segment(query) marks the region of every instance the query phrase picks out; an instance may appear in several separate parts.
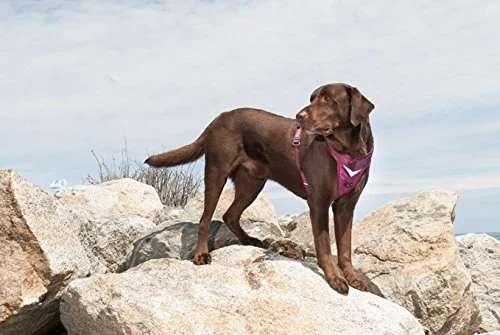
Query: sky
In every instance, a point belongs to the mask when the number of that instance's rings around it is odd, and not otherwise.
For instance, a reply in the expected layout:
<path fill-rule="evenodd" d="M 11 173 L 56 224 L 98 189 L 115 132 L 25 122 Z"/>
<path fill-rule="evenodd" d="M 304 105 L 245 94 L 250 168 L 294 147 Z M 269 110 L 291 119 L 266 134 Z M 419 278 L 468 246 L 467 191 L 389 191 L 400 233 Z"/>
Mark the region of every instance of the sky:
<path fill-rule="evenodd" d="M 30 1 L 0 1 L 0 142 L 0 168 L 11 168 L 46 190 L 53 179 L 65 178 L 70 185 L 81 184 L 88 173 L 95 174 L 97 169 L 91 150 L 104 157 L 119 156 L 126 140 L 130 155 L 142 161 L 150 153 L 178 147 L 194 140 L 211 120 L 221 112 L 240 107 L 255 107 L 290 117 L 307 104 L 311 92 L 324 83 L 345 82 L 355 86 L 376 106 L 370 117 L 376 145 L 369 182 L 357 206 L 355 221 L 388 201 L 435 189 L 450 189 L 459 192 L 455 229 L 458 233 L 500 231 L 500 43 L 500 1 L 322 1 L 248 1 Z M 274 203 L 279 214 L 303 212 L 307 209 L 306 203 L 274 183 L 268 183 L 263 193 Z"/>

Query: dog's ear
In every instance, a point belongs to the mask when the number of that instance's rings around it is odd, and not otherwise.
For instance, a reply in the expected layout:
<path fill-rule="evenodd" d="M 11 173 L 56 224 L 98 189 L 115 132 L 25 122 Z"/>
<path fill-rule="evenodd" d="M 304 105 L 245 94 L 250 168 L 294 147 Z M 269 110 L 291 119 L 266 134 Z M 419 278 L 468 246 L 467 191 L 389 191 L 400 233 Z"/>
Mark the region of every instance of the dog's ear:
<path fill-rule="evenodd" d="M 353 126 L 358 126 L 362 122 L 368 119 L 369 113 L 375 108 L 374 104 L 370 102 L 367 98 L 362 95 L 357 88 L 353 87 L 351 89 L 351 112 L 350 121 Z"/>
<path fill-rule="evenodd" d="M 319 94 L 320 90 L 325 86 L 322 86 L 318 88 L 311 94 L 310 99 L 310 103 L 312 103 L 312 102 L 316 97 Z"/>

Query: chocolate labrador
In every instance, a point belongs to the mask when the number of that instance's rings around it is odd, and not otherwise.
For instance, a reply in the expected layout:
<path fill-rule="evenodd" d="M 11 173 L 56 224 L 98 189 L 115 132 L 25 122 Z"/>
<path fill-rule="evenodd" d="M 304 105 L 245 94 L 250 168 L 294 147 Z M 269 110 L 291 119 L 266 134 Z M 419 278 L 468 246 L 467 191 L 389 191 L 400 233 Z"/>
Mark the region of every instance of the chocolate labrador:
<path fill-rule="evenodd" d="M 235 198 L 223 217 L 223 221 L 244 245 L 263 246 L 263 242 L 247 234 L 240 225 L 239 220 L 242 213 L 254 200 L 261 191 L 268 179 L 274 180 L 301 198 L 306 199 L 309 206 L 318 264 L 323 271 L 327 282 L 335 290 L 344 294 L 348 293 L 349 285 L 362 290 L 366 290 L 365 284 L 357 278 L 351 263 L 351 233 L 354 208 L 368 179 L 370 159 L 374 144 L 368 116 L 375 106 L 354 87 L 339 83 L 322 86 L 313 92 L 310 98 L 310 104 L 297 113 L 296 120 L 280 116 L 258 109 L 244 108 L 222 113 L 212 121 L 200 136 L 192 143 L 177 149 L 149 157 L 145 162 L 154 167 L 168 167 L 193 162 L 205 154 L 205 195 L 204 210 L 199 225 L 198 240 L 193 259 L 194 264 L 207 264 L 211 262 L 208 246 L 208 232 L 210 223 L 219 198 L 228 177 L 234 182 Z M 328 218 L 330 206 L 333 210 L 337 253 L 337 265 L 331 253 Z"/>

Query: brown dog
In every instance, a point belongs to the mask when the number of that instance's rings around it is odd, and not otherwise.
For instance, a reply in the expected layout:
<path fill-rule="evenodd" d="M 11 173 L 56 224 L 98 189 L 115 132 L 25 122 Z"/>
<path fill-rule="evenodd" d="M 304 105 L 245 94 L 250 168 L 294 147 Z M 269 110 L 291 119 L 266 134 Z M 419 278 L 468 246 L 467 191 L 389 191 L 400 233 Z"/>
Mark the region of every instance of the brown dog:
<path fill-rule="evenodd" d="M 263 246 L 261 241 L 248 235 L 241 227 L 239 221 L 241 214 L 254 200 L 263 188 L 267 179 L 274 180 L 301 198 L 306 199 L 309 206 L 318 264 L 324 272 L 326 280 L 332 288 L 341 293 L 347 294 L 349 285 L 362 290 L 367 289 L 357 277 L 351 264 L 351 231 L 354 208 L 368 179 L 369 169 L 363 170 L 360 182 L 348 193 L 337 199 L 338 190 L 336 161 L 325 148 L 325 141 L 338 152 L 346 153 L 352 156 L 365 156 L 374 145 L 368 116 L 374 107 L 357 89 L 345 84 L 328 84 L 317 89 L 311 94 L 310 103 L 296 115 L 297 121 L 260 110 L 245 108 L 223 113 L 213 120 L 196 141 L 178 149 L 149 157 L 145 163 L 155 167 L 168 167 L 195 161 L 205 153 L 205 196 L 204 211 L 199 224 L 198 241 L 193 260 L 194 264 L 208 264 L 211 260 L 208 248 L 208 235 L 209 225 L 222 190 L 229 176 L 233 181 L 235 188 L 235 199 L 223 217 L 225 223 L 244 245 Z M 295 159 L 291 142 L 299 123 L 304 131 L 299 148 L 300 167 L 308 181 L 309 193 L 304 187 Z M 334 212 L 335 235 L 338 254 L 338 267 L 333 260 L 330 243 L 328 219 L 330 205 Z"/>

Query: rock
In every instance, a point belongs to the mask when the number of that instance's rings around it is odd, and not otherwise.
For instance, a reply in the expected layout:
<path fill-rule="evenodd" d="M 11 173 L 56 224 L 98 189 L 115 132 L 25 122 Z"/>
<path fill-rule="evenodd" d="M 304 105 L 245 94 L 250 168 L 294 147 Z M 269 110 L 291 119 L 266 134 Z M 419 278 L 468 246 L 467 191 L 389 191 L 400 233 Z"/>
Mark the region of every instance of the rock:
<path fill-rule="evenodd" d="M 126 263 L 121 266 L 119 271 L 123 271 L 129 268 L 151 259 L 164 258 L 175 258 L 185 260 L 192 258 L 196 246 L 198 230 L 198 223 L 203 211 L 203 196 L 188 201 L 184 209 L 175 208 L 164 206 L 154 219 L 155 222 L 162 222 L 156 228 L 145 234 L 134 242 L 133 250 L 128 254 Z M 282 239 L 285 235 L 278 222 L 278 218 L 271 203 L 260 194 L 251 206 L 242 214 L 241 225 L 248 234 L 267 242 Z M 223 191 L 210 226 L 209 239 L 209 251 L 235 244 L 240 244 L 240 242 L 224 223 L 220 220 L 234 198 L 234 189 L 228 189 Z"/>
<path fill-rule="evenodd" d="M 335 333 L 347 335 L 354 334 L 424 334 L 423 328 L 409 312 L 389 301 L 368 293 L 351 290 L 349 296 L 340 295 L 331 289 L 314 265 L 266 254 L 260 248 L 234 246 L 214 251 L 212 265 L 197 266 L 188 261 L 173 259 L 163 259 L 151 260 L 123 273 L 101 275 L 72 282 L 62 297 L 61 318 L 69 334 L 91 335 L 134 334 L 330 334 Z"/>
<path fill-rule="evenodd" d="M 44 333 L 56 325 L 59 320 L 59 300 L 61 293 L 72 279 L 84 277 L 96 271 L 97 262 L 90 261 L 85 250 L 78 239 L 79 227 L 76 220 L 69 210 L 52 196 L 26 181 L 13 170 L 0 170 L 0 177 L 0 312 L 0 334 L 9 335 Z"/>
<path fill-rule="evenodd" d="M 135 240 L 145 233 L 157 227 L 151 220 L 136 216 L 129 217 L 118 217 L 104 218 L 83 222 L 83 227 L 79 236 L 85 247 L 93 253 L 109 271 L 114 272 L 118 269 L 121 264 L 125 262 L 127 253 L 131 251 L 134 240 Z"/>
<path fill-rule="evenodd" d="M 111 181 L 95 185 L 81 185 L 70 188 L 62 189 L 55 194 L 60 201 L 80 215 L 90 220 L 101 219 L 104 217 L 119 216 L 139 216 L 153 220 L 158 213 L 164 208 L 157 193 L 153 187 L 128 178 Z"/>
<path fill-rule="evenodd" d="M 313 237 L 311 220 L 310 219 L 309 210 L 296 216 L 292 219 L 288 225 L 289 231 L 290 231 L 289 238 L 290 239 L 300 244 L 304 249 L 308 253 L 315 253 L 314 239 Z M 333 216 L 330 212 L 329 219 L 329 225 L 330 241 L 334 242 L 335 241 Z"/>
<path fill-rule="evenodd" d="M 466 234 L 456 238 L 458 245 L 461 258 L 472 277 L 472 287 L 475 292 L 479 305 L 482 318 L 482 322 L 480 328 L 481 331 L 491 332 L 496 330 L 500 331 L 500 241 L 486 234 Z"/>
<path fill-rule="evenodd" d="M 477 303 L 471 285 L 471 277 L 460 259 L 453 229 L 454 210 L 457 199 L 457 193 L 448 191 L 422 192 L 415 197 L 391 202 L 374 211 L 353 227 L 353 263 L 357 271 L 369 279 L 372 291 L 404 307 L 419 319 L 422 325 L 428 329 L 431 334 L 474 334 L 478 329 L 481 319 Z"/>
<path fill-rule="evenodd" d="M 185 260 L 192 258 L 196 247 L 198 230 L 198 224 L 187 222 L 182 222 L 173 224 L 172 222 L 165 222 L 135 241 L 133 249 L 127 256 L 126 262 L 120 271 L 130 268 L 151 259 L 164 258 L 173 258 Z M 210 225 L 209 238 L 209 249 L 210 251 L 234 244 L 240 244 L 240 242 L 224 223 L 220 221 L 212 221 Z M 241 224 L 244 230 L 252 236 L 262 240 L 269 239 L 274 240 L 282 238 L 281 230 L 277 229 L 275 225 L 264 222 L 256 222 L 242 219 Z"/>
<path fill-rule="evenodd" d="M 279 224 L 274 208 L 271 202 L 261 194 L 260 194 L 248 208 L 243 213 L 241 217 L 241 221 L 267 222 L 274 225 L 281 231 L 280 235 L 284 235 Z M 184 208 L 184 211 L 180 218 L 181 221 L 192 222 L 198 223 L 202 215 L 204 207 L 204 196 L 199 196 L 189 200 Z M 234 198 L 234 188 L 224 189 L 221 195 L 219 201 L 212 219 L 222 221 L 222 217 L 231 204 Z"/>
<path fill-rule="evenodd" d="M 151 220 L 157 219 L 164 208 L 154 188 L 150 186 L 131 179 L 119 179 L 95 185 L 81 185 L 58 191 L 55 196 L 69 208 L 79 220 L 80 230 L 79 238 L 88 252 L 94 254 L 102 264 L 103 271 L 116 271 L 120 264 L 124 262 L 127 253 L 134 240 L 156 226 Z"/>

